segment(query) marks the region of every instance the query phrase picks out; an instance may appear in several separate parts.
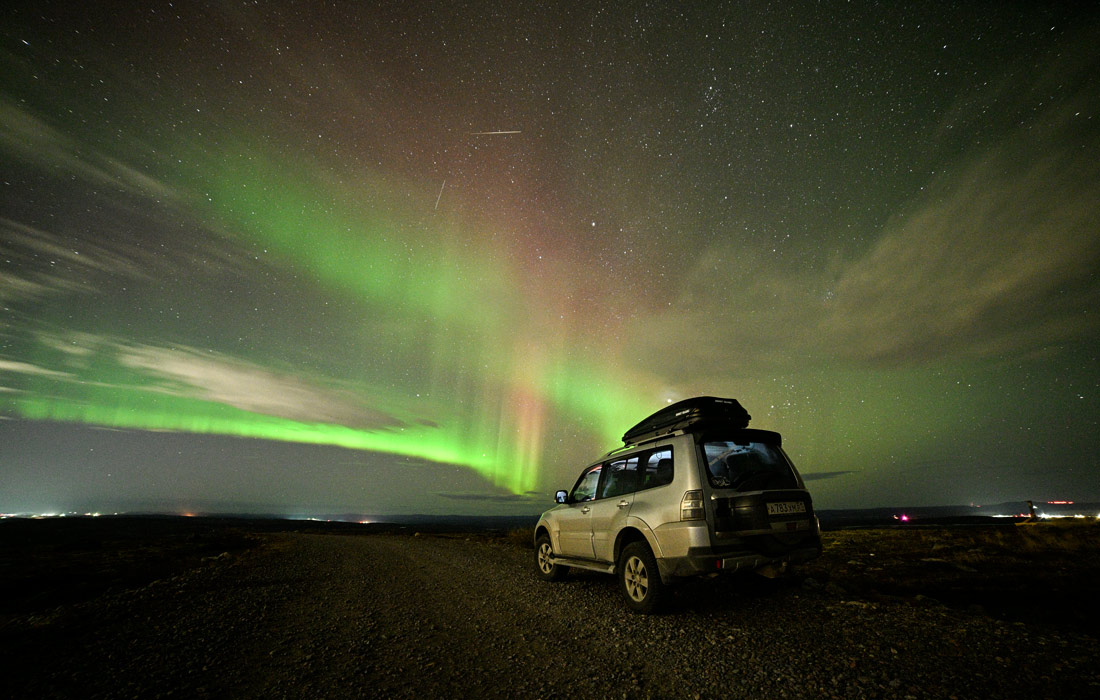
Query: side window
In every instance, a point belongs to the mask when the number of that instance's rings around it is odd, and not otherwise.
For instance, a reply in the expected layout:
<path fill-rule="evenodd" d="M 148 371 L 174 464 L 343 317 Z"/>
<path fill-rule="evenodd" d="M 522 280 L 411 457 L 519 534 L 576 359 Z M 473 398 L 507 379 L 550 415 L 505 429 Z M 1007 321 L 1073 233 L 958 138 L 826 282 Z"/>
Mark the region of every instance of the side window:
<path fill-rule="evenodd" d="M 582 474 L 572 491 L 570 498 L 570 502 L 581 502 L 593 500 L 597 492 L 597 488 L 603 465 L 597 465 Z"/>
<path fill-rule="evenodd" d="M 673 478 L 673 457 L 671 447 L 660 449 L 648 455 L 643 466 L 642 482 L 641 489 L 647 489 L 665 485 L 671 483 Z"/>
<path fill-rule="evenodd" d="M 634 492 L 638 487 L 638 474 L 639 456 L 635 456 L 610 462 L 605 467 L 606 474 L 600 494 L 600 498 L 608 498 Z"/>

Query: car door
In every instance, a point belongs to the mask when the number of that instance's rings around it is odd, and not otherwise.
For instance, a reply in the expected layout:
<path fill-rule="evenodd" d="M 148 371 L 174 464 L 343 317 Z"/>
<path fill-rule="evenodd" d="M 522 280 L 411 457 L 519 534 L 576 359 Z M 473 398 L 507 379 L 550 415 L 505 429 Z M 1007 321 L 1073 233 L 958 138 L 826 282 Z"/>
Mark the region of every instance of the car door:
<path fill-rule="evenodd" d="M 592 533 L 589 517 L 596 500 L 603 465 L 599 464 L 589 468 L 581 475 L 570 494 L 565 507 L 554 512 L 558 523 L 558 548 L 561 556 L 589 559 L 593 559 Z"/>
<path fill-rule="evenodd" d="M 592 504 L 588 515 L 592 536 L 593 556 L 599 561 L 610 562 L 614 561 L 614 542 L 630 510 L 638 484 L 638 471 L 639 457 L 635 455 L 606 463 L 598 497 Z"/>

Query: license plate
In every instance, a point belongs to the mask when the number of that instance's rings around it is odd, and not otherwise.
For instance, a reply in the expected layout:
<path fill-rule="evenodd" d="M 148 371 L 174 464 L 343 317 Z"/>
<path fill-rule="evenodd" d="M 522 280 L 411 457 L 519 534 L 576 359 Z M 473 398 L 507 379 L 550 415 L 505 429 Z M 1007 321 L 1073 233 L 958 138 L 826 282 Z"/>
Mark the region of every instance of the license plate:
<path fill-rule="evenodd" d="M 767 511 L 769 515 L 781 515 L 806 513 L 806 504 L 800 500 L 795 502 L 777 502 L 767 503 Z"/>

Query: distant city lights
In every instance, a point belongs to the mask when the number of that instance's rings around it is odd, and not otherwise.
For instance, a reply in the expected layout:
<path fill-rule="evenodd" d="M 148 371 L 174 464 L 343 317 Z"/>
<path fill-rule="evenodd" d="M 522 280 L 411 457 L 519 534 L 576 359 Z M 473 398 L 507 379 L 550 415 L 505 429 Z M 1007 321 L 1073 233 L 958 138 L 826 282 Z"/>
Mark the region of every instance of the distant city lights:
<path fill-rule="evenodd" d="M 1041 520 L 1055 520 L 1078 519 L 1084 519 L 1092 517 L 1081 513 L 1069 514 L 1050 514 L 1042 512 L 1036 513 L 1036 517 Z M 1030 515 L 1026 513 L 1018 513 L 1016 514 L 996 514 L 990 517 L 997 518 L 1029 519 Z M 1100 521 L 1100 512 L 1094 518 Z"/>
<path fill-rule="evenodd" d="M 71 511 L 63 512 L 52 511 L 48 512 L 24 512 L 0 513 L 0 520 L 9 519 L 44 519 L 114 516 L 146 516 L 152 513 L 134 512 L 112 512 L 108 513 Z M 304 520 L 318 522 L 351 522 L 365 525 L 380 522 L 377 518 L 371 519 L 346 520 L 339 518 L 327 518 L 301 515 L 303 516 L 287 516 L 276 519 L 297 520 Z M 154 515 L 169 515 L 187 518 L 210 517 L 217 517 L 217 514 L 206 514 L 194 511 L 166 513 L 158 513 Z"/>
<path fill-rule="evenodd" d="M 69 512 L 55 512 L 33 513 L 0 513 L 0 520 L 5 519 L 19 518 L 42 519 L 72 517 L 100 517 L 105 514 L 98 512 L 81 512 L 71 511 Z M 121 515 L 117 511 L 108 515 Z"/>

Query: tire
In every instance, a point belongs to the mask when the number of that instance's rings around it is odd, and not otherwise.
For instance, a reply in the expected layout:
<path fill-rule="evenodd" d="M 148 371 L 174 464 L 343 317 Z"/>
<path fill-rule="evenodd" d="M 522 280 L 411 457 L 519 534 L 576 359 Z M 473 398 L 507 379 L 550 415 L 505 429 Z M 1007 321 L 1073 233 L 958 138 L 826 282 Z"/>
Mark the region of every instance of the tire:
<path fill-rule="evenodd" d="M 633 611 L 641 613 L 651 613 L 658 609 L 665 597 L 666 587 L 662 581 L 656 560 L 646 543 L 642 542 L 632 542 L 623 549 L 616 567 L 621 589 L 628 607 Z"/>
<path fill-rule="evenodd" d="M 553 563 L 551 559 L 553 552 L 548 535 L 542 533 L 535 541 L 535 567 L 537 575 L 542 579 L 548 581 L 560 581 L 568 572 L 568 567 Z"/>

